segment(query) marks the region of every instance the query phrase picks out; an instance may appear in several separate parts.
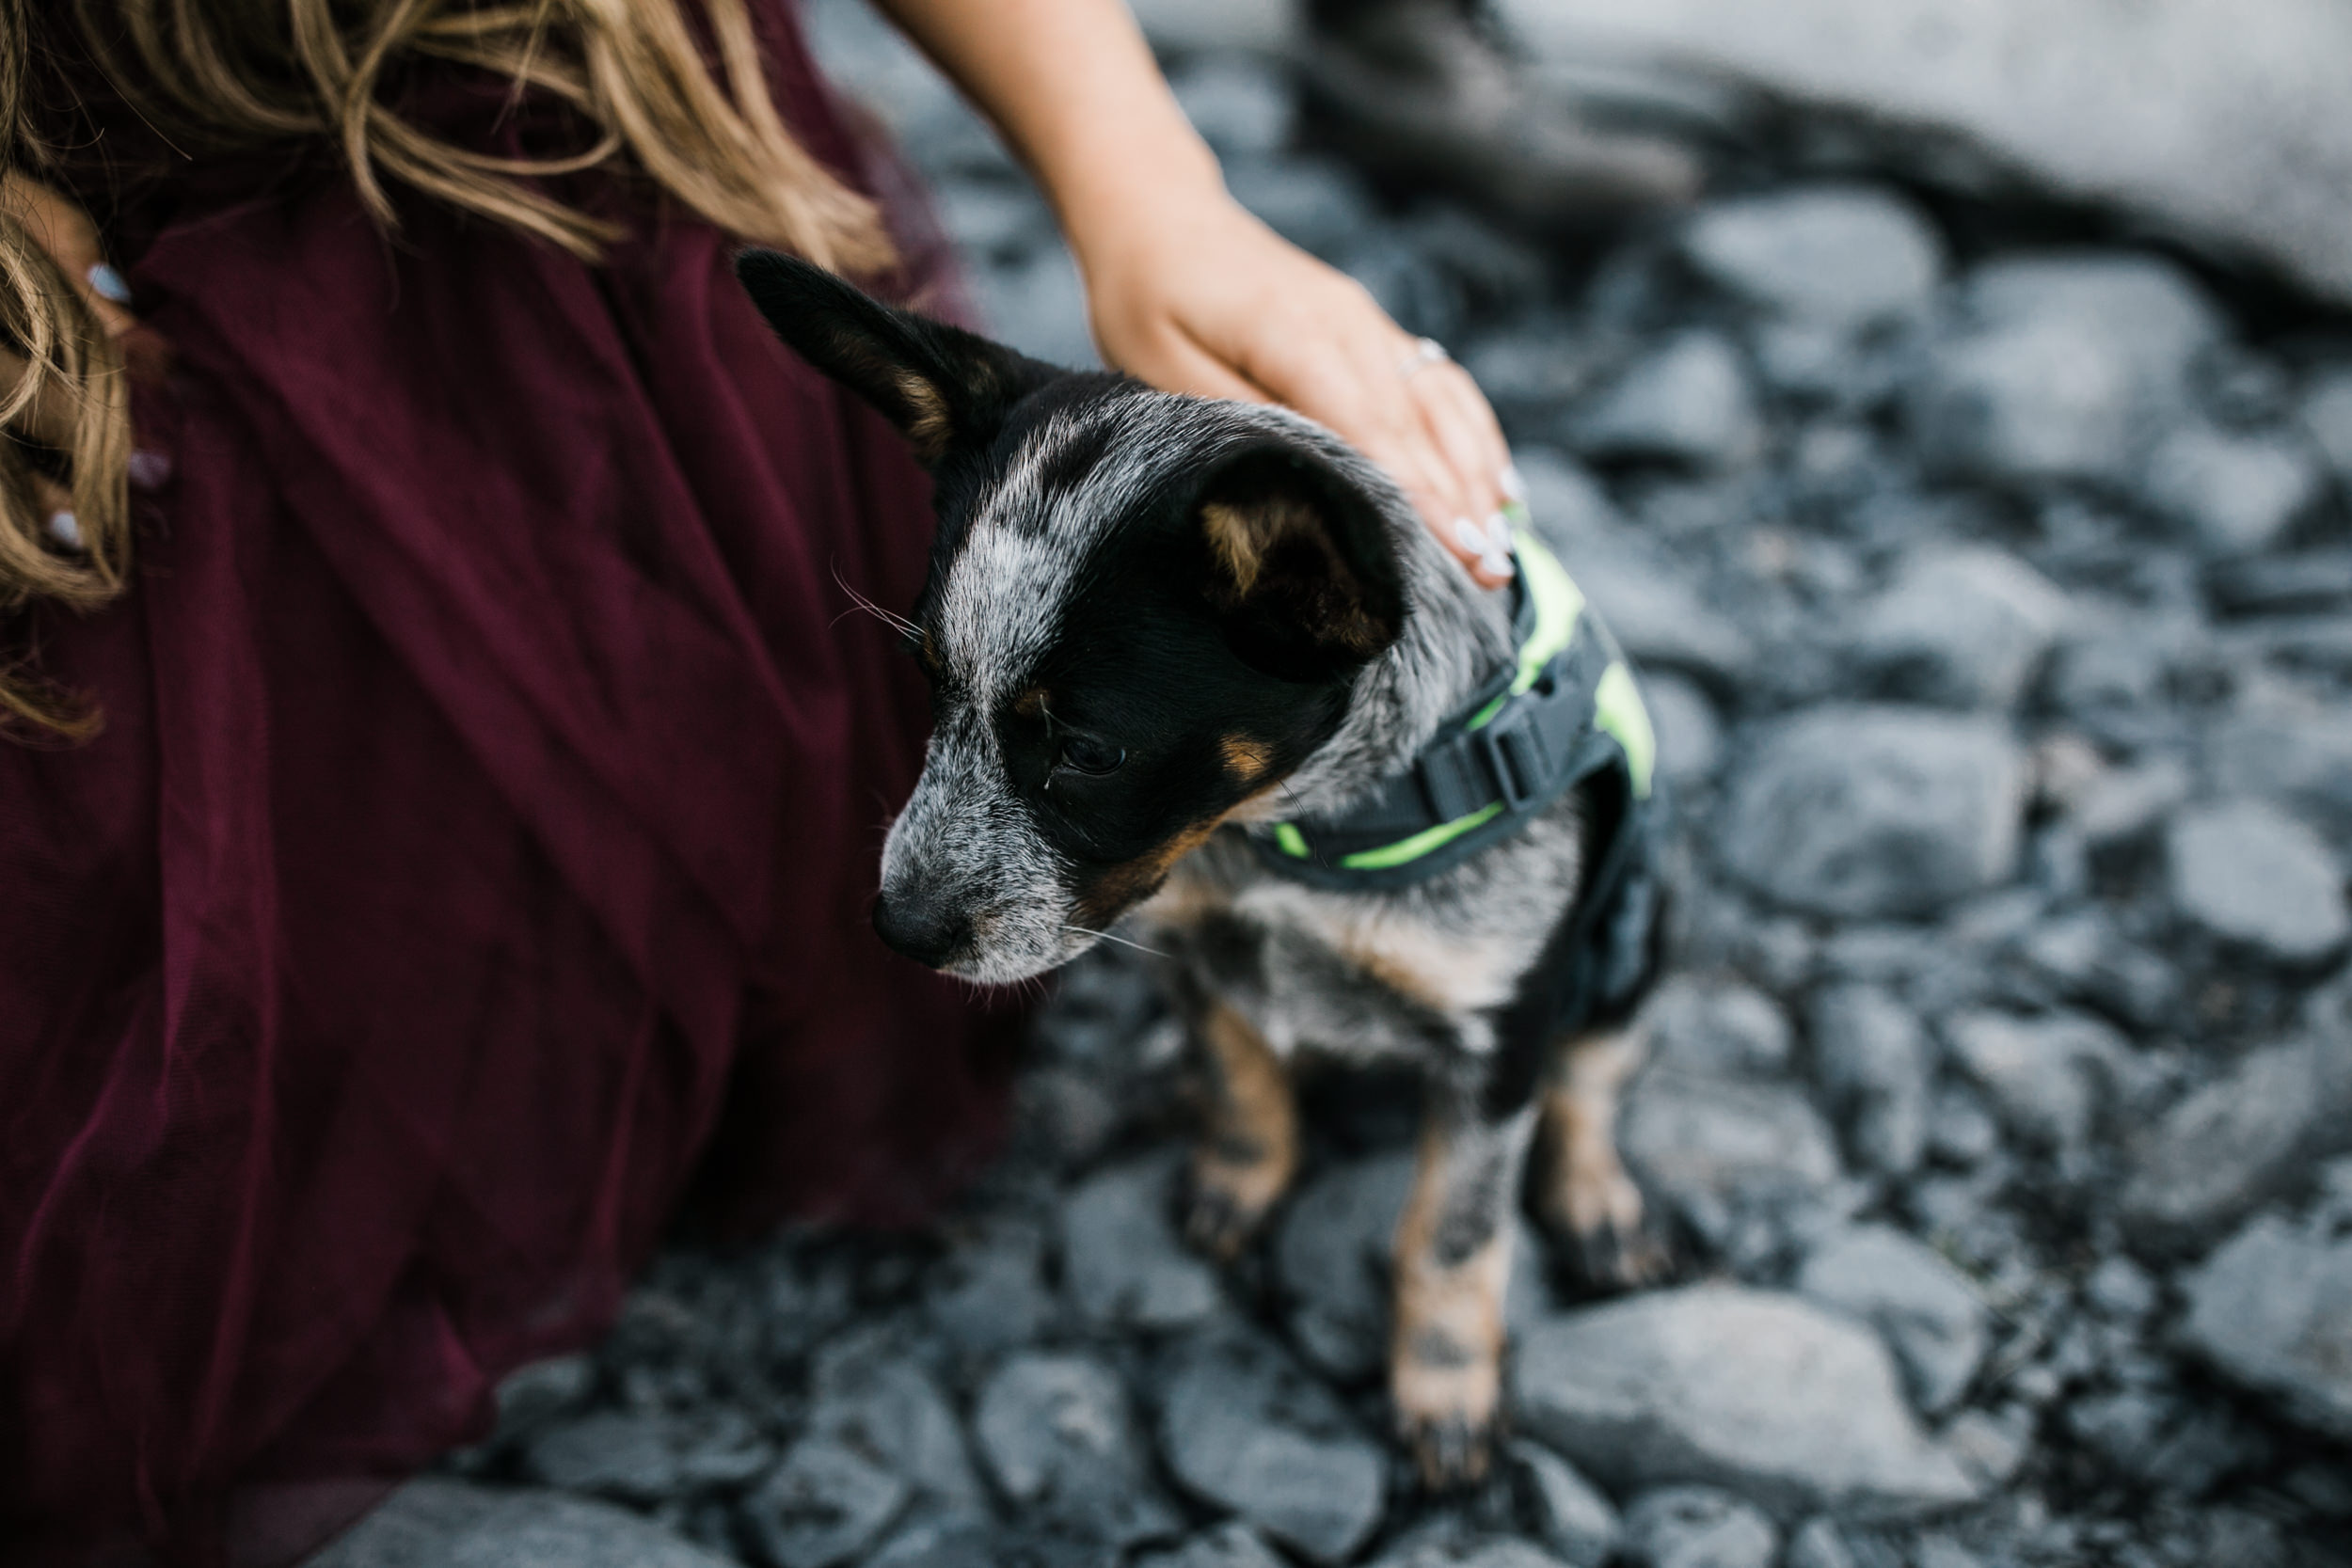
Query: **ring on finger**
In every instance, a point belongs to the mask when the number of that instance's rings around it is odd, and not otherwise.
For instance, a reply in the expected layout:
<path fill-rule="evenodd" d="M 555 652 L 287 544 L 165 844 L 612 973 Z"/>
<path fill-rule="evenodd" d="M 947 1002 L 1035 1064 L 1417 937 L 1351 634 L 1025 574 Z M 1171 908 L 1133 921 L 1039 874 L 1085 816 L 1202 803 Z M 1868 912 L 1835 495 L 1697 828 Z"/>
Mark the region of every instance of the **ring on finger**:
<path fill-rule="evenodd" d="M 1404 357 L 1399 366 L 1400 375 L 1409 377 L 1431 365 L 1448 362 L 1451 357 L 1444 346 L 1432 338 L 1422 337 L 1416 340 L 1413 350 Z"/>

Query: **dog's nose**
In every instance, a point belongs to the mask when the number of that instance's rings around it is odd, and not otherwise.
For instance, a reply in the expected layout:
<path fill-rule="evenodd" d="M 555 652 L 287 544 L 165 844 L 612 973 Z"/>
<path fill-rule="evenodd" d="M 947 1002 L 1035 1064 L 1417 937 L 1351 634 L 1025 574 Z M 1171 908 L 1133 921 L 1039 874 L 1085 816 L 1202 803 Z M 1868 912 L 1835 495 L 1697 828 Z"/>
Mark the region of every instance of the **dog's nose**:
<path fill-rule="evenodd" d="M 934 969 L 943 965 L 967 945 L 973 931 L 968 914 L 927 899 L 883 896 L 878 898 L 871 912 L 874 928 L 888 946 Z"/>

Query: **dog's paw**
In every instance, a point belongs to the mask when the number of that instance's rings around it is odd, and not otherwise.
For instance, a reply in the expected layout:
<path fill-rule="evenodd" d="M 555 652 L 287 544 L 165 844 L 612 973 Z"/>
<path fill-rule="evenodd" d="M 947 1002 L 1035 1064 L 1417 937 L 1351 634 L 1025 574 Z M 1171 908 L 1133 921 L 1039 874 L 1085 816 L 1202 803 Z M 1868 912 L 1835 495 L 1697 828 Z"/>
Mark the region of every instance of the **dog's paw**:
<path fill-rule="evenodd" d="M 1497 1433 L 1500 1387 L 1499 1356 L 1456 1354 L 1426 1359 L 1408 1346 L 1399 1354 L 1392 1366 L 1391 1387 L 1399 1435 L 1410 1452 L 1423 1485 L 1433 1493 L 1476 1486 L 1488 1473 Z M 1452 1360 L 1459 1364 L 1440 1365 L 1438 1360 Z"/>
<path fill-rule="evenodd" d="M 1247 1165 L 1200 1157 L 1192 1163 L 1183 1200 L 1183 1230 L 1189 1246 L 1217 1261 L 1231 1261 L 1247 1247 L 1279 1197 L 1283 1184 L 1279 1174 L 1260 1165 Z"/>
<path fill-rule="evenodd" d="M 1674 1274 L 1674 1254 L 1652 1214 L 1640 1187 L 1620 1164 L 1575 1164 L 1551 1183 L 1543 1216 L 1567 1249 L 1580 1281 L 1590 1288 L 1609 1291 L 1640 1289 L 1666 1282 Z"/>

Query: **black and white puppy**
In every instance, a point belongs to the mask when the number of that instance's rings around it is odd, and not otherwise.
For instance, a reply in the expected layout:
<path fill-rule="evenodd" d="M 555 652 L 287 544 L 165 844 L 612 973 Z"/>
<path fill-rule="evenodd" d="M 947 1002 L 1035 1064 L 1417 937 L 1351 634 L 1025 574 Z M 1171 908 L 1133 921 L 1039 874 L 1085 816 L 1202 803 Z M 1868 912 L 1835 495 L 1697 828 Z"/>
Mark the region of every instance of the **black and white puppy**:
<path fill-rule="evenodd" d="M 972 334 L 882 306 L 814 266 L 754 250 L 738 272 L 786 342 L 896 421 L 936 477 L 937 540 L 910 635 L 936 693 L 926 770 L 888 835 L 875 927 L 901 953 L 977 983 L 1013 983 L 1071 960 L 1133 911 L 1146 927 L 1216 1088 L 1192 1166 L 1186 1229 L 1198 1246 L 1230 1256 L 1282 1196 L 1299 1158 L 1289 1064 L 1307 1051 L 1413 1061 L 1431 1085 L 1416 1183 L 1397 1236 L 1391 1390 L 1400 1424 L 1428 1481 L 1452 1484 L 1483 1474 L 1498 1406 L 1511 1212 L 1540 1119 L 1549 1132 L 1537 1202 L 1600 1283 L 1638 1283 L 1660 1260 L 1612 1140 L 1617 1091 L 1640 1052 L 1625 1024 L 1653 968 L 1657 900 L 1645 874 L 1612 876 L 1606 910 L 1596 911 L 1596 865 L 1630 809 L 1622 770 L 1597 772 L 1533 810 L 1512 833 L 1433 875 L 1390 886 L 1318 885 L 1283 873 L 1251 836 L 1343 813 L 1401 769 L 1518 655 L 1512 594 L 1482 592 L 1427 533 L 1396 486 L 1326 430 L 1280 409 L 1161 393 L 1124 377 L 1047 367 Z M 1616 946 L 1604 983 L 1564 1012 L 1561 974 L 1591 975 L 1601 932 Z"/>

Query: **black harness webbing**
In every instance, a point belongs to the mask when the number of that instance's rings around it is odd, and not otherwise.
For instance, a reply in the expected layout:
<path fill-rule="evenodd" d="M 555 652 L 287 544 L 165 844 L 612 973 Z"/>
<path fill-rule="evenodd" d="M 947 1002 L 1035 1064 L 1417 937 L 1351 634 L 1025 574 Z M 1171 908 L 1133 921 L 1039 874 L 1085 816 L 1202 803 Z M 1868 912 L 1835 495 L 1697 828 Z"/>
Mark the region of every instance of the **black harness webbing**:
<path fill-rule="evenodd" d="M 1263 864 L 1286 878 L 1335 890 L 1386 890 L 1425 880 L 1523 830 L 1535 816 L 1577 784 L 1610 768 L 1621 772 L 1626 804 L 1612 843 L 1638 830 L 1650 791 L 1655 742 L 1647 714 L 1621 651 L 1558 562 L 1529 529 L 1518 531 L 1514 628 L 1519 651 L 1417 754 L 1410 765 L 1342 816 L 1273 824 L 1246 834 Z M 1616 857 L 1604 849 L 1595 870 L 1606 871 Z"/>

